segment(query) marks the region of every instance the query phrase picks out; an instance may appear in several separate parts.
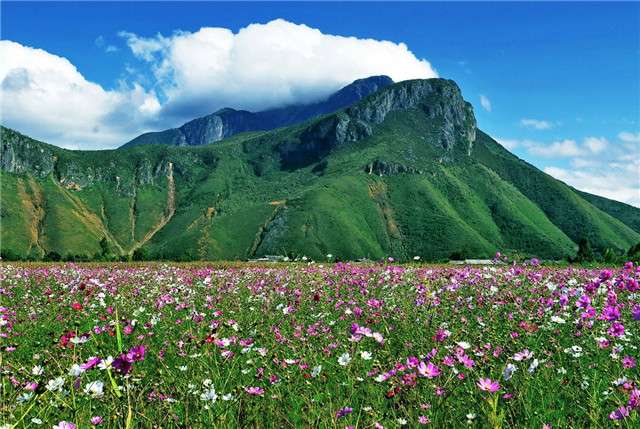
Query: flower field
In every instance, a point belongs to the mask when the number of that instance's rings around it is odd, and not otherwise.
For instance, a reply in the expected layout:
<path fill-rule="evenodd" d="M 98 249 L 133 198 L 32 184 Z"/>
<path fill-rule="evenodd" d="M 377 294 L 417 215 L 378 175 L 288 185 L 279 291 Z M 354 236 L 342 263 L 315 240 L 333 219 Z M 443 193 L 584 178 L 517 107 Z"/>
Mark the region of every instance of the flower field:
<path fill-rule="evenodd" d="M 190 265 L 57 265 L 0 267 L 0 369 L 2 373 L 0 427 L 90 428 L 94 427 L 280 427 L 375 428 L 420 427 L 535 428 L 640 427 L 640 339 L 640 268 L 630 264 L 612 269 L 553 268 L 531 265 L 511 265 L 485 268 L 382 264 L 338 264 L 240 265 L 221 268 Z"/>

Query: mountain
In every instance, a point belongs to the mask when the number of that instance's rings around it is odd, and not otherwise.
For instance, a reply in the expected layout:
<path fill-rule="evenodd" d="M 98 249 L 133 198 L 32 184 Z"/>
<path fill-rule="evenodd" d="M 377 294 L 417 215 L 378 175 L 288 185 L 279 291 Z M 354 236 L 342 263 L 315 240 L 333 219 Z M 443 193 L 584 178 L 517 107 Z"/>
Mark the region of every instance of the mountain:
<path fill-rule="evenodd" d="M 594 248 L 625 250 L 640 240 L 639 209 L 580 192 L 522 161 L 477 128 L 472 106 L 464 100 L 457 85 L 448 79 L 409 80 L 389 85 L 338 111 L 275 130 L 244 132 L 213 144 L 196 146 L 142 145 L 107 151 L 70 151 L 48 145 L 3 127 L 0 150 L 1 208 L 1 250 L 36 257 L 52 250 L 62 255 L 93 255 L 100 252 L 102 239 L 114 254 L 130 254 L 140 248 L 152 258 L 191 259 L 242 259 L 268 255 L 301 255 L 324 259 L 329 252 L 341 259 L 394 257 L 402 261 L 418 255 L 429 261 L 452 257 L 489 257 L 498 250 L 552 259 L 574 255 L 579 241 L 585 236 Z"/>
<path fill-rule="evenodd" d="M 190 121 L 180 127 L 163 131 L 146 133 L 138 136 L 121 147 L 128 147 L 145 144 L 162 144 L 178 146 L 194 146 L 213 143 L 242 132 L 253 131 L 266 131 L 302 122 L 310 118 L 333 112 L 348 106 L 372 93 L 393 83 L 392 79 L 386 76 L 374 76 L 357 80 L 333 94 L 325 100 L 309 104 L 295 105 L 253 113 L 247 111 L 228 108 L 222 109 L 210 115 Z"/>

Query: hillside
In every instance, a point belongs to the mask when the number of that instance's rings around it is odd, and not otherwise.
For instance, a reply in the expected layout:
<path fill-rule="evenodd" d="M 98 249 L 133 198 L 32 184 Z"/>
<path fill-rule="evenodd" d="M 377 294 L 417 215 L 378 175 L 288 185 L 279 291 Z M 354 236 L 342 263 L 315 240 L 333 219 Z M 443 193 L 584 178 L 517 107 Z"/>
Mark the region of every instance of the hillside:
<path fill-rule="evenodd" d="M 476 127 L 472 106 L 464 100 L 457 85 L 450 80 L 432 79 L 393 83 L 344 109 L 277 130 L 242 133 L 207 146 L 140 145 L 108 151 L 68 151 L 36 141 L 3 127 L 0 165 L 2 173 L 1 249 L 35 257 L 52 250 L 62 254 L 96 254 L 104 237 L 114 254 L 129 254 L 140 248 L 153 258 L 242 259 L 271 254 L 287 254 L 323 258 L 330 253 L 342 259 L 394 257 L 402 261 L 418 255 L 431 261 L 452 256 L 488 257 L 498 250 L 548 258 L 559 258 L 575 254 L 576 242 L 587 236 L 594 248 L 625 250 L 640 240 L 636 222 L 640 210 L 576 191 L 511 154 Z"/>

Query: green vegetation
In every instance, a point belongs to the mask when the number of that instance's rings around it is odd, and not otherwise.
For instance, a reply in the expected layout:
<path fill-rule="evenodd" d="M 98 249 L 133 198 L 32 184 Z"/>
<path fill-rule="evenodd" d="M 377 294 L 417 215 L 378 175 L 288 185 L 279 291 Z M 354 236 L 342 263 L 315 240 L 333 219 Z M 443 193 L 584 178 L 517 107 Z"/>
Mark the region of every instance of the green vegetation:
<path fill-rule="evenodd" d="M 56 253 L 63 259 L 169 259 L 173 260 L 218 259 L 245 259 L 269 255 L 299 255 L 323 261 L 329 253 L 341 260 L 392 256 L 400 261 L 419 256 L 424 260 L 445 260 L 451 257 L 492 257 L 497 250 L 507 254 L 558 260 L 575 257 L 579 242 L 584 238 L 592 245 L 594 259 L 612 260 L 623 255 L 640 240 L 638 229 L 639 209 L 577 191 L 514 156 L 475 127 L 472 111 L 453 82 L 438 79 L 397 83 L 344 110 L 273 131 L 242 133 L 208 146 L 186 147 L 146 144 L 118 150 L 85 152 L 59 149 L 3 128 L 1 186 L 1 248 L 4 258 L 37 259 Z"/>

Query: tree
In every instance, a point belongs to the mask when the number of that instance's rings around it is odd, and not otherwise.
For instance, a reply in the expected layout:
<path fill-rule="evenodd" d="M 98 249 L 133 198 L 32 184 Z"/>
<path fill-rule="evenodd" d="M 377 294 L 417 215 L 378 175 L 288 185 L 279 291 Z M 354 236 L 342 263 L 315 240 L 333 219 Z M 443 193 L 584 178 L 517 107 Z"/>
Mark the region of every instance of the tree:
<path fill-rule="evenodd" d="M 106 239 L 106 237 L 103 237 L 99 243 L 101 251 L 100 253 L 103 258 L 106 258 L 110 251 L 108 243 Z"/>
<path fill-rule="evenodd" d="M 591 247 L 589 240 L 584 236 L 580 241 L 578 250 L 575 261 L 578 262 L 589 262 L 594 261 L 595 257 L 594 253 Z"/>
<path fill-rule="evenodd" d="M 137 248 L 133 253 L 132 260 L 135 261 L 145 261 L 148 257 L 148 255 L 146 249 L 141 248 Z"/>

